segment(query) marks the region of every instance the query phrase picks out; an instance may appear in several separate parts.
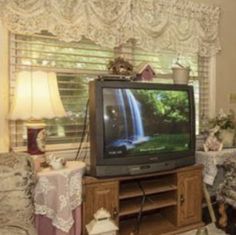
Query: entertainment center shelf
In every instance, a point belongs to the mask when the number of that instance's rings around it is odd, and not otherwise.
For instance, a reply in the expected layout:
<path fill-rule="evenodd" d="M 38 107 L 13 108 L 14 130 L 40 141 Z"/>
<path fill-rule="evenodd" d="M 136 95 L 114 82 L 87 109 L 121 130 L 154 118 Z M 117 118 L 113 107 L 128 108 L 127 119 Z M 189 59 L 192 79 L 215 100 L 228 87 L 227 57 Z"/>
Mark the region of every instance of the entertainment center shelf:
<path fill-rule="evenodd" d="M 174 180 L 169 178 L 165 178 L 163 179 L 151 180 L 141 181 L 140 184 L 143 189 L 144 190 L 146 195 L 157 193 L 172 191 L 177 189 L 177 187 L 172 180 Z M 122 183 L 120 186 L 120 190 L 119 199 L 123 199 L 130 198 L 143 195 L 143 193 L 138 184 L 136 183 L 138 182 L 133 182 L 129 183 Z"/>
<path fill-rule="evenodd" d="M 157 173 L 123 177 L 117 177 L 104 179 L 100 179 L 89 176 L 84 177 L 83 184 L 83 235 L 87 234 L 84 226 L 89 223 L 93 218 L 93 214 L 102 207 L 109 211 L 119 227 L 119 235 L 129 235 L 137 229 L 137 218 L 142 213 L 142 219 L 139 224 L 139 235 L 165 235 L 176 234 L 204 225 L 201 221 L 202 179 L 202 165 L 195 165 L 170 171 L 166 171 Z"/>
<path fill-rule="evenodd" d="M 177 205 L 177 202 L 175 198 L 173 198 L 173 195 L 169 194 L 170 195 L 164 194 L 160 195 L 158 195 L 150 196 L 145 202 L 142 210 L 143 212 L 152 210 L 169 206 L 176 205 Z M 134 198 L 136 199 L 132 199 L 124 201 L 120 201 L 120 209 L 119 216 L 121 217 L 123 216 L 132 214 L 140 212 L 141 198 Z"/>

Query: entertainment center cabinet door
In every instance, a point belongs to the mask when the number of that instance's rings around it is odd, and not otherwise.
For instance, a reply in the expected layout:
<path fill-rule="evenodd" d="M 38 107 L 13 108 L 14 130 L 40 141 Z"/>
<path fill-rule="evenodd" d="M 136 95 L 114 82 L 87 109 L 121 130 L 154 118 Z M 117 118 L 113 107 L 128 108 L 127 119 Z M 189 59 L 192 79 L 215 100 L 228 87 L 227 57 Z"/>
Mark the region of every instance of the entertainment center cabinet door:
<path fill-rule="evenodd" d="M 119 202 L 118 198 L 119 192 L 119 186 L 118 181 L 114 181 L 110 182 L 88 184 L 84 184 L 83 187 L 83 195 L 85 195 L 83 201 L 83 235 L 87 234 L 85 226 L 86 225 L 93 219 L 94 214 L 98 209 L 103 208 L 109 211 L 112 217 L 116 222 L 117 226 L 118 224 Z"/>
<path fill-rule="evenodd" d="M 179 172 L 177 173 L 178 181 L 178 190 L 177 221 L 177 225 L 180 226 L 189 225 L 194 223 L 201 222 L 202 216 L 202 167 L 199 167 L 199 169 L 195 169 L 188 171 Z"/>

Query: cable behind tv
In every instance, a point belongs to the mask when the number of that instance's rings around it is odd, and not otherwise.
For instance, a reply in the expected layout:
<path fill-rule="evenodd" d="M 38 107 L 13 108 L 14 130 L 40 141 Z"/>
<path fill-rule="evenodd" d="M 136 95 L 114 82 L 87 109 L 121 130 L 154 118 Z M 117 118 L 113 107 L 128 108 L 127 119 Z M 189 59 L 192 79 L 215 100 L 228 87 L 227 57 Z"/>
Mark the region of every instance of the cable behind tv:
<path fill-rule="evenodd" d="M 83 143 L 86 135 L 87 123 L 88 125 L 87 120 L 88 116 L 88 112 L 89 98 L 86 103 L 85 115 L 84 117 L 83 124 L 83 128 L 81 137 L 78 149 L 76 155 L 75 159 L 73 160 L 79 160 L 80 156 L 79 158 L 81 152 Z M 84 161 L 87 155 L 87 150 L 86 153 L 84 157 L 80 159 L 83 161 Z"/>
<path fill-rule="evenodd" d="M 136 182 L 140 190 L 141 190 L 143 195 L 142 196 L 142 200 L 140 205 L 140 209 L 138 214 L 137 217 L 136 224 L 133 229 L 132 234 L 139 234 L 140 226 L 142 219 L 143 210 L 144 204 L 146 200 L 146 195 L 145 191 L 142 186 L 140 182 L 138 181 Z"/>

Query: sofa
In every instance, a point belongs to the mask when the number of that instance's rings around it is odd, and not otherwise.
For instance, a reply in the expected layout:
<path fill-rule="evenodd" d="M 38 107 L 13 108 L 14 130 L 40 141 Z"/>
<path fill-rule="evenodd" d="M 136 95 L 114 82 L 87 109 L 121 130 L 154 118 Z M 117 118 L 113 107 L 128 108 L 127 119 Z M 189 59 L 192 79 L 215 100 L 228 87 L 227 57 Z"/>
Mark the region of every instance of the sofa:
<path fill-rule="evenodd" d="M 26 154 L 4 153 L 0 155 L 0 235 L 37 235 L 34 226 L 34 216 L 33 195 L 33 191 L 35 183 L 35 179 L 34 166 L 33 162 L 30 156 Z"/>

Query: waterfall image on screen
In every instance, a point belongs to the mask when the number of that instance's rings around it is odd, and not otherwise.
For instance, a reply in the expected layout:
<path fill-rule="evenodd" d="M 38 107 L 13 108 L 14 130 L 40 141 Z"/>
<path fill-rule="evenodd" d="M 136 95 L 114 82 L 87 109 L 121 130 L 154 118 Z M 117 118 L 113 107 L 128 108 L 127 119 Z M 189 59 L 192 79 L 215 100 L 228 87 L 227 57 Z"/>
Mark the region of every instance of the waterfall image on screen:
<path fill-rule="evenodd" d="M 104 123 L 105 157 L 109 158 L 112 157 L 138 156 L 139 155 L 181 151 L 188 150 L 190 142 L 190 115 L 188 94 L 186 91 L 166 90 L 125 89 L 117 88 L 103 88 L 103 105 Z"/>

